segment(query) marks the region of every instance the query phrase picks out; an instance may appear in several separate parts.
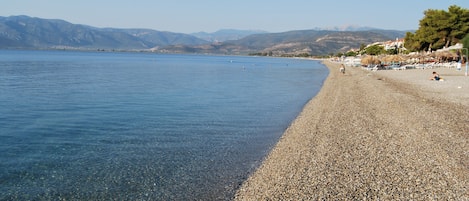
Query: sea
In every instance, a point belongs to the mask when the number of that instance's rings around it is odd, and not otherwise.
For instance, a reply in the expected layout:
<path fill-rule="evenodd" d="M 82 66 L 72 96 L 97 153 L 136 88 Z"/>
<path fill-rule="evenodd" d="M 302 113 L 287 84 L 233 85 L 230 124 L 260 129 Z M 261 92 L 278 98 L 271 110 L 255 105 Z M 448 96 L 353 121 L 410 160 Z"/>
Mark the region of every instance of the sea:
<path fill-rule="evenodd" d="M 231 200 L 240 186 L 256 169 L 309 100 L 317 94 L 329 72 L 320 61 L 300 59 L 263 57 L 107 52 L 8 50 L 0 50 L 0 200 Z"/>

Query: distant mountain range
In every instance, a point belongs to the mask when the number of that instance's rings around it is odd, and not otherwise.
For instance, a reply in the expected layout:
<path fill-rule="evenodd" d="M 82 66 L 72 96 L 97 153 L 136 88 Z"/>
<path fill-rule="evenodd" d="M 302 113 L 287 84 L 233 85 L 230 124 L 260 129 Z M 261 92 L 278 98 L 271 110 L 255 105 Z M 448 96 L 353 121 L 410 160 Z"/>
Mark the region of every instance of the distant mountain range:
<path fill-rule="evenodd" d="M 55 20 L 35 18 L 26 16 L 12 16 L 10 17 L 0 17 L 0 48 L 19 48 L 70 49 L 95 49 L 100 48 L 105 49 L 134 50 L 140 50 L 176 44 L 193 45 L 205 44 L 209 42 L 193 36 L 185 34 L 168 32 L 164 32 L 147 29 L 127 29 L 99 28 L 83 25 L 74 24 L 61 20 Z"/>
<path fill-rule="evenodd" d="M 86 50 L 131 51 L 149 51 L 171 53 L 228 54 L 245 54 L 261 52 L 267 52 L 274 55 L 306 53 L 313 55 L 322 55 L 346 51 L 352 48 L 359 48 L 361 44 L 368 44 L 380 41 L 394 40 L 406 36 L 404 31 L 370 29 L 363 30 L 356 28 L 356 31 L 340 31 L 336 29 L 328 30 L 317 29 L 293 31 L 278 33 L 269 33 L 262 31 L 252 31 L 227 29 L 211 33 L 202 32 L 191 34 L 158 31 L 149 29 L 133 29 L 99 28 L 83 25 L 70 23 L 63 20 L 51 19 L 44 19 L 26 16 L 11 16 L 9 17 L 0 17 L 0 49 L 61 49 Z"/>
<path fill-rule="evenodd" d="M 260 31 L 252 30 L 243 30 L 227 29 L 223 29 L 212 33 L 202 32 L 194 33 L 190 34 L 192 35 L 210 42 L 222 42 L 230 40 L 237 40 L 253 34 L 264 34 L 269 32 L 258 30 Z"/>

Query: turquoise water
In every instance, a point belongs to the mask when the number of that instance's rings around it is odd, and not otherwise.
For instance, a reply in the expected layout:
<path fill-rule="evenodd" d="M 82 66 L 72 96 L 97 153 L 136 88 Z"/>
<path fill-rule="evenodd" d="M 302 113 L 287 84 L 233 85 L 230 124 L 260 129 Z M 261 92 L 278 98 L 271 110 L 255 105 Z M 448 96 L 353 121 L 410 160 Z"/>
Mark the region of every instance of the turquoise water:
<path fill-rule="evenodd" d="M 318 61 L 255 57 L 182 55 L 165 55 L 142 53 L 108 53 L 44 51 L 0 51 L 0 168 L 0 200 L 95 200 L 100 199 L 131 200 L 230 200 L 239 186 L 259 164 L 302 108 L 319 90 L 328 72 Z"/>

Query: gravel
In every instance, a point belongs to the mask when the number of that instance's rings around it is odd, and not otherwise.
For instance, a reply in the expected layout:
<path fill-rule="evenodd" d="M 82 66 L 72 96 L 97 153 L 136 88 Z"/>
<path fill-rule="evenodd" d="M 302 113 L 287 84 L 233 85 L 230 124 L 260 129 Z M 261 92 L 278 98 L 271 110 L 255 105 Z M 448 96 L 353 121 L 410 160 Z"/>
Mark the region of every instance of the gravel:
<path fill-rule="evenodd" d="M 302 112 L 286 131 L 278 143 L 261 165 L 238 190 L 235 200 L 416 200 L 469 200 L 469 77 L 465 77 L 463 72 L 452 69 L 433 69 L 392 71 L 394 70 L 372 72 L 356 67 L 347 67 L 345 75 L 339 74 L 339 64 L 328 61 L 323 61 L 330 69 L 330 73 L 321 90 L 304 108 Z M 437 71 L 446 80 L 442 82 L 428 80 L 432 71 Z"/>

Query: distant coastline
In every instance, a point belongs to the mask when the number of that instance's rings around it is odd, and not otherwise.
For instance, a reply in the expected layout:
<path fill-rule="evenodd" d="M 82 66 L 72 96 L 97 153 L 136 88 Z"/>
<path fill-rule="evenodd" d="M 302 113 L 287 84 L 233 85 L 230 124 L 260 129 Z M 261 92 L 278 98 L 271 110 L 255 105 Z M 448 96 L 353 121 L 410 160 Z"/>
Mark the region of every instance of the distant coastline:
<path fill-rule="evenodd" d="M 287 55 L 291 56 L 300 55 L 326 55 L 355 47 L 359 48 L 362 43 L 369 44 L 380 41 L 393 40 L 397 37 L 401 38 L 405 36 L 406 31 L 386 30 L 377 29 L 371 30 L 347 31 L 323 30 L 298 30 L 279 33 L 262 33 L 254 32 L 246 33 L 241 31 L 231 34 L 235 39 L 220 41 L 204 40 L 193 35 L 146 29 L 133 29 L 99 28 L 77 24 L 73 24 L 63 20 L 53 20 L 24 16 L 12 16 L 10 17 L 0 17 L 0 32 L 5 34 L 0 34 L 0 49 L 67 49 L 85 51 L 138 51 L 165 53 L 204 54 L 237 55 L 246 55 L 257 53 L 278 56 Z"/>

